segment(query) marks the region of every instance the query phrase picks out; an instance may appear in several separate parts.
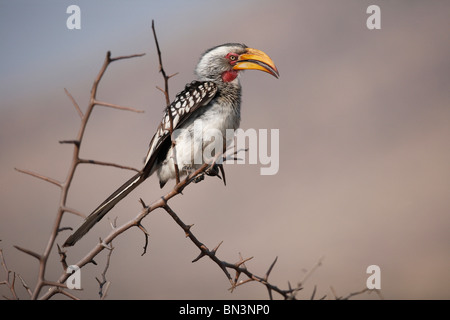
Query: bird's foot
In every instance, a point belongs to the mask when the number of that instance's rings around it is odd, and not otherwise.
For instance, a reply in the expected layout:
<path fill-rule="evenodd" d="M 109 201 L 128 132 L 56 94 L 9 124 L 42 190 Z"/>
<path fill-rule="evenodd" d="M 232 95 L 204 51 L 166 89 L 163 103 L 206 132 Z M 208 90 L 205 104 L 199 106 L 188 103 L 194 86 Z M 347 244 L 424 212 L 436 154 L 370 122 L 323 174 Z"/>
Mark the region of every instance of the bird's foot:
<path fill-rule="evenodd" d="M 225 173 L 223 168 L 223 164 L 213 164 L 215 165 L 211 166 L 205 170 L 205 174 L 209 176 L 216 176 L 224 182 L 224 185 L 226 185 Z"/>

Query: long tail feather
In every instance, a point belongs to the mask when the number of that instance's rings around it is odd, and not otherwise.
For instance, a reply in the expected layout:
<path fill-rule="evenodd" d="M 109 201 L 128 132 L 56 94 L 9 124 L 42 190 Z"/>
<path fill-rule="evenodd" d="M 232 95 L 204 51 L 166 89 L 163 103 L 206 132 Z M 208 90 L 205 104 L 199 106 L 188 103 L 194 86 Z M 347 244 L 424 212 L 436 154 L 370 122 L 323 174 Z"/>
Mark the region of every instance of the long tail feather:
<path fill-rule="evenodd" d="M 141 183 L 147 178 L 146 174 L 139 172 L 120 187 L 88 216 L 83 223 L 65 242 L 63 247 L 72 246 L 79 240 L 99 221 L 121 200 L 126 196 Z"/>

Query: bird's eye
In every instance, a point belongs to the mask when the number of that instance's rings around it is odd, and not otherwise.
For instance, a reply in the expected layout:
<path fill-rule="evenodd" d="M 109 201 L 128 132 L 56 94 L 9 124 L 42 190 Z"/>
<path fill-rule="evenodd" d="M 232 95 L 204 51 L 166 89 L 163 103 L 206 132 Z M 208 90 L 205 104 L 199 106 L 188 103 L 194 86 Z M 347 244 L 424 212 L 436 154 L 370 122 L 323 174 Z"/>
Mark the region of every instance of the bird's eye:
<path fill-rule="evenodd" d="M 238 57 L 236 54 L 230 53 L 227 55 L 227 57 L 229 60 L 230 61 L 235 61 L 239 58 Z"/>

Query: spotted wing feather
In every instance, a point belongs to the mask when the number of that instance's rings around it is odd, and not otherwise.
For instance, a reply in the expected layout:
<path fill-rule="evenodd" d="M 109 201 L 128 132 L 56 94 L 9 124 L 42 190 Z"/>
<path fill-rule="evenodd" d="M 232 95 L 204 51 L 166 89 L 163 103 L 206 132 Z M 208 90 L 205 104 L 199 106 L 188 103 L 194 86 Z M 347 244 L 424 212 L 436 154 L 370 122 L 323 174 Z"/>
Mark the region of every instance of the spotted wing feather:
<path fill-rule="evenodd" d="M 186 86 L 184 90 L 177 94 L 173 102 L 166 109 L 162 120 L 157 130 L 150 143 L 149 149 L 145 161 L 145 171 L 151 174 L 157 159 L 165 158 L 165 154 L 168 150 L 170 146 L 170 121 L 169 112 L 171 113 L 172 117 L 173 130 L 178 129 L 190 116 L 194 111 L 203 106 L 205 106 L 213 99 L 217 92 L 217 85 L 212 82 L 193 81 Z"/>

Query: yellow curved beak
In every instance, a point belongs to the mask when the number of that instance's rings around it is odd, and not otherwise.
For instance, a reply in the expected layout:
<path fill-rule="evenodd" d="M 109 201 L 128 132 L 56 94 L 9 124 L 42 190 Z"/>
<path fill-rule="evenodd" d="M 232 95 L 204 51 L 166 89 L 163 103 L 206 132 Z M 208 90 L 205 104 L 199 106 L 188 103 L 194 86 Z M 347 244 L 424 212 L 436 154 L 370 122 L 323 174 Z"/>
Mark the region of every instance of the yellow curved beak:
<path fill-rule="evenodd" d="M 247 48 L 246 53 L 240 55 L 236 63 L 233 67 L 234 70 L 260 70 L 269 73 L 277 78 L 279 77 L 279 73 L 274 63 L 270 57 L 265 53 L 259 50 L 251 48 Z"/>

